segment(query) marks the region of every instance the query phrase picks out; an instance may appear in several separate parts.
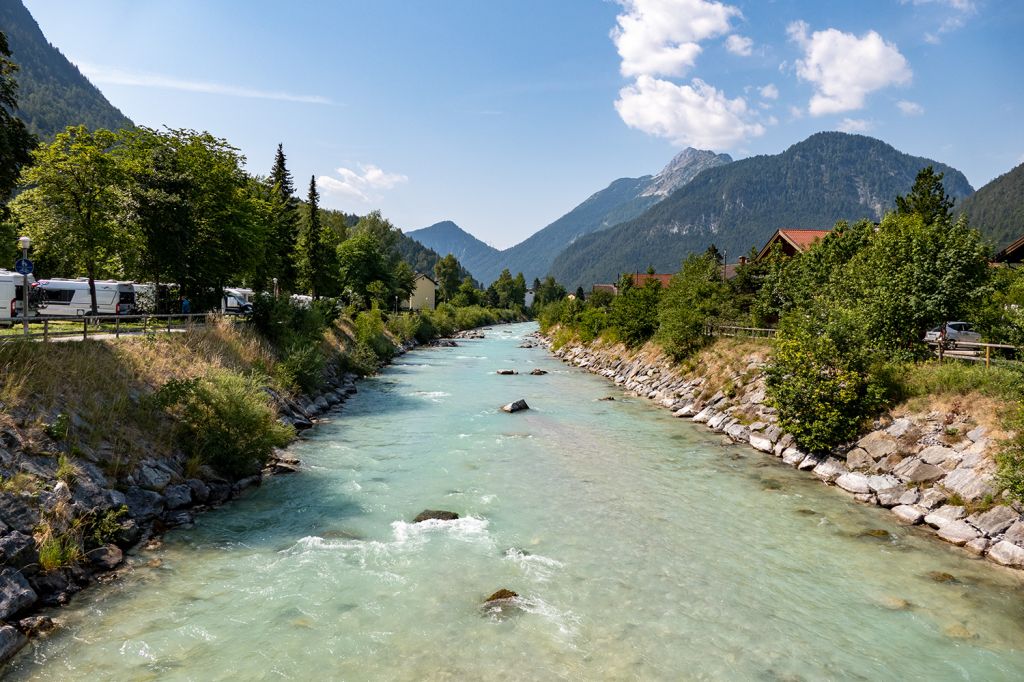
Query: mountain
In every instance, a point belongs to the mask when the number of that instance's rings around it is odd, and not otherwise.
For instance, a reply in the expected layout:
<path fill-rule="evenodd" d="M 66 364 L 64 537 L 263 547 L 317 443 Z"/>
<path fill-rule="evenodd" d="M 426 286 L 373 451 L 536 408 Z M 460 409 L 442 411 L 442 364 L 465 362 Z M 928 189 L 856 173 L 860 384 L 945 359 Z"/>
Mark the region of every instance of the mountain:
<path fill-rule="evenodd" d="M 415 272 L 426 274 L 432 278 L 435 276 L 434 269 L 437 263 L 442 257 L 438 253 L 405 234 L 399 237 L 396 247 L 399 256 L 409 264 Z M 460 279 L 472 275 L 464 266 L 459 273 Z"/>
<path fill-rule="evenodd" d="M 528 282 L 547 275 L 557 255 L 578 239 L 636 217 L 694 178 L 703 170 L 732 162 L 728 155 L 688 148 L 679 153 L 669 164 L 656 175 L 637 178 L 620 178 L 591 196 L 567 213 L 515 246 L 499 251 L 481 242 L 449 221 L 407 233 L 439 253 L 452 253 L 483 283 L 495 281 L 503 268 L 508 268 L 512 273 L 523 272 Z"/>
<path fill-rule="evenodd" d="M 17 114 L 40 139 L 48 140 L 69 125 L 83 124 L 90 128 L 118 129 L 133 126 L 132 122 L 110 103 L 98 89 L 55 47 L 48 42 L 34 19 L 20 0 L 0 0 L 0 28 L 7 36 L 13 59 L 20 67 L 15 77 L 19 85 L 18 96 L 19 109 Z"/>
<path fill-rule="evenodd" d="M 836 132 L 817 133 L 777 155 L 760 155 L 705 170 L 638 217 L 606 230 L 580 238 L 555 259 L 550 273 L 571 289 L 614 280 L 618 274 L 655 267 L 659 272 L 676 272 L 686 254 L 704 251 L 712 242 L 732 259 L 764 244 L 778 228 L 831 228 L 837 220 L 879 219 L 894 206 L 896 196 L 909 192 L 921 167 L 931 165 L 944 174 L 945 192 L 960 199 L 974 191 L 961 171 L 929 159 L 910 156 L 875 138 Z"/>
<path fill-rule="evenodd" d="M 1024 163 L 996 178 L 959 203 L 954 209 L 956 213 L 963 213 L 967 215 L 972 226 L 979 229 L 983 234 L 994 242 L 997 248 L 1002 248 L 1024 235 Z"/>
<path fill-rule="evenodd" d="M 406 235 L 428 248 L 442 255 L 453 254 L 462 266 L 472 274 L 474 278 L 487 284 L 497 278 L 485 279 L 483 272 L 489 272 L 500 251 L 476 238 L 451 221 L 446 220 L 427 227 L 407 232 Z"/>

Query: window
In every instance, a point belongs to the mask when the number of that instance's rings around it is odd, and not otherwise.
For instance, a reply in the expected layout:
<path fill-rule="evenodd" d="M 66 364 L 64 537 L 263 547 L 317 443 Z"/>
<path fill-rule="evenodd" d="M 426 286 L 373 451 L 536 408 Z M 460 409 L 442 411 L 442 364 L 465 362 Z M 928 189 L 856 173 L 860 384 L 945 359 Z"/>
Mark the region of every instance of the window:
<path fill-rule="evenodd" d="M 136 296 L 134 291 L 120 291 L 118 302 L 121 304 L 134 304 Z"/>
<path fill-rule="evenodd" d="M 75 291 L 67 289 L 58 289 L 42 288 L 45 302 L 49 303 L 68 304 L 73 300 Z"/>

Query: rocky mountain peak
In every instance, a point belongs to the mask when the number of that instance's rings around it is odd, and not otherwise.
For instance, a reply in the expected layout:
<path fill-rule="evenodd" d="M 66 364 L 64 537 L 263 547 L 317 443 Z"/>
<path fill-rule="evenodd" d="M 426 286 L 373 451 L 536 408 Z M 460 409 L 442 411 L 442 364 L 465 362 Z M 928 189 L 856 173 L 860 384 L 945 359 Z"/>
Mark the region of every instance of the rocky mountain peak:
<path fill-rule="evenodd" d="M 677 154 L 652 180 L 650 184 L 643 192 L 641 196 L 667 196 L 690 181 L 705 169 L 731 163 L 733 159 L 727 154 L 717 154 L 708 150 L 700 150 L 688 147 Z"/>

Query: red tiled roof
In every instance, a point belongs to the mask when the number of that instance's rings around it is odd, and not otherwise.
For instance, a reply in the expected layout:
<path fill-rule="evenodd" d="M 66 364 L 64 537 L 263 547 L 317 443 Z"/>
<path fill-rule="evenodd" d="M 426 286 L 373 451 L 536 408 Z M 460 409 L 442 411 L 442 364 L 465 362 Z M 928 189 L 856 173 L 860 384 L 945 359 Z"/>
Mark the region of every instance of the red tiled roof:
<path fill-rule="evenodd" d="M 778 241 L 783 241 L 793 248 L 797 252 L 805 252 L 815 243 L 829 234 L 832 230 L 810 229 L 780 229 L 773 235 L 761 250 L 758 255 L 757 260 L 763 259 L 770 251 L 772 246 Z"/>
<path fill-rule="evenodd" d="M 631 275 L 634 286 L 641 287 L 645 285 L 650 281 L 658 281 L 663 288 L 668 288 L 673 274 L 659 274 L 635 273 Z"/>

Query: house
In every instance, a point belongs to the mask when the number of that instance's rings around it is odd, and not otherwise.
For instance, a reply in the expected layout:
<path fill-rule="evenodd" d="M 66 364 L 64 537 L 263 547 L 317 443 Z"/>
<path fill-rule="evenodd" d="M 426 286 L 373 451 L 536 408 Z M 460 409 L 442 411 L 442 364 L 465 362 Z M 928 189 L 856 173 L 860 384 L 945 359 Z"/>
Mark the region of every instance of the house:
<path fill-rule="evenodd" d="M 414 281 L 414 285 L 408 301 L 408 309 L 413 311 L 424 310 L 434 310 L 436 302 L 436 291 L 437 283 L 430 277 L 421 273 L 417 273 Z"/>
<path fill-rule="evenodd" d="M 609 293 L 613 296 L 616 296 L 618 293 L 618 287 L 614 284 L 593 284 L 592 287 L 592 293 L 596 293 L 602 291 Z"/>
<path fill-rule="evenodd" d="M 810 229 L 779 229 L 761 250 L 755 260 L 759 262 L 765 259 L 772 251 L 776 244 L 780 244 L 783 256 L 791 257 L 797 254 L 806 252 L 815 243 L 829 234 L 832 230 Z"/>
<path fill-rule="evenodd" d="M 528 308 L 532 306 L 534 302 L 536 293 L 533 289 L 527 289 L 525 293 L 524 303 L 524 307 Z"/>
<path fill-rule="evenodd" d="M 1024 262 L 1024 236 L 1022 236 L 1008 246 L 1001 250 L 994 256 L 993 261 L 997 263 L 1001 263 L 1009 265 L 1018 265 Z"/>
<path fill-rule="evenodd" d="M 738 263 L 725 264 L 721 265 L 720 268 L 723 280 L 731 280 L 735 278 L 739 267 L 747 265 L 749 259 L 745 256 L 740 256 Z"/>
<path fill-rule="evenodd" d="M 635 287 L 644 287 L 648 282 L 657 281 L 663 289 L 667 289 L 671 281 L 673 274 L 634 273 L 630 275 L 632 282 Z"/>

